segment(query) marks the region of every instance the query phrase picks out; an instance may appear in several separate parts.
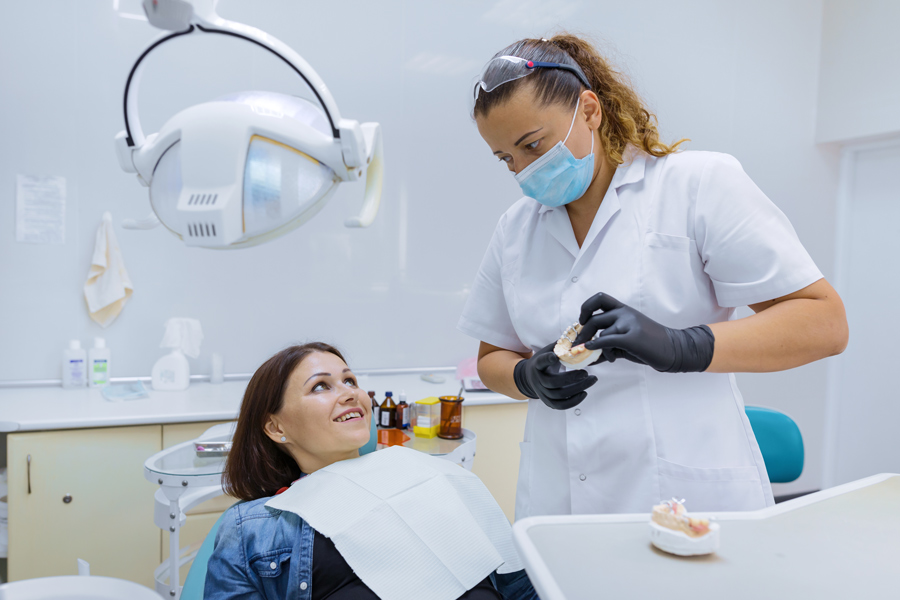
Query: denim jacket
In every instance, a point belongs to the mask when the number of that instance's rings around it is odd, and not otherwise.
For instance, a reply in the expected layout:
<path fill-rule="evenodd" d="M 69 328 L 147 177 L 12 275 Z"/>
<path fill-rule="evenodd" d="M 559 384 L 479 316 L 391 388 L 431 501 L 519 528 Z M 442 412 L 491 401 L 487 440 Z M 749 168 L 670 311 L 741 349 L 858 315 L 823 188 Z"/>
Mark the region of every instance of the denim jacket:
<path fill-rule="evenodd" d="M 310 600 L 312 592 L 314 529 L 296 514 L 267 508 L 265 504 L 269 497 L 232 506 L 223 517 L 215 541 L 214 551 L 209 560 L 204 593 L 204 600 Z M 491 573 L 491 579 L 505 600 L 538 600 L 537 596 L 524 571 L 507 574 Z"/>

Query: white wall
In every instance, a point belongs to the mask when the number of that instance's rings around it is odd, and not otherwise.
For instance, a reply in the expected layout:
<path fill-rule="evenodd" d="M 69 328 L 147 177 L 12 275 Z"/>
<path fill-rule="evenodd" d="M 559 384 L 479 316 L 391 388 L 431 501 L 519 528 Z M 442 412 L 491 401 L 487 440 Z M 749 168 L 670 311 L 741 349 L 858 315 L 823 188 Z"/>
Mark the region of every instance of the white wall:
<path fill-rule="evenodd" d="M 896 339 L 900 336 L 900 322 L 886 316 L 885 305 L 900 295 L 900 281 L 890 269 L 900 254 L 900 239 L 897 235 L 900 207 L 900 136 L 894 140 L 848 149 L 843 167 L 847 180 L 839 211 L 842 215 L 839 272 L 840 291 L 846 303 L 851 335 L 850 344 L 834 365 L 832 382 L 834 394 L 825 433 L 827 442 L 823 473 L 825 484 L 839 484 L 882 472 L 900 472 L 900 438 L 897 434 L 897 425 L 900 420 L 900 403 L 892 364 Z"/>
<path fill-rule="evenodd" d="M 900 55 L 900 37 L 896 36 L 900 20 L 900 4 L 894 0 L 824 0 L 823 31 L 817 138 L 821 143 L 873 137 L 900 132 L 900 71 L 897 66 Z"/>
<path fill-rule="evenodd" d="M 893 264 L 899 251 L 895 234 L 897 150 L 900 138 L 900 71 L 897 67 L 900 45 L 895 28 L 900 19 L 900 4 L 890 0 L 825 0 L 823 4 L 823 25 L 817 127 L 817 140 L 844 147 L 838 229 L 835 286 L 846 302 L 851 340 L 843 356 L 830 361 L 829 402 L 824 431 L 823 486 L 834 485 L 878 472 L 898 470 L 896 434 L 897 396 L 885 349 L 895 324 L 882 318 L 895 281 L 883 277 L 883 264 Z"/>
<path fill-rule="evenodd" d="M 820 1 L 725 3 L 714 0 L 628 2 L 564 0 L 317 2 L 289 0 L 221 1 L 220 15 L 262 28 L 295 48 L 319 71 L 346 117 L 383 123 L 387 170 L 383 210 L 370 230 L 345 230 L 341 221 L 360 203 L 361 186 L 345 184 L 319 217 L 290 236 L 261 247 L 231 253 L 188 249 L 165 231 L 133 232 L 120 229 L 121 218 L 148 212 L 147 192 L 116 166 L 111 139 L 122 127 L 121 94 L 130 64 L 157 33 L 147 23 L 121 16 L 140 12 L 137 0 L 99 1 L 34 0 L 9 4 L 0 26 L 0 187 L 6 200 L 1 206 L 0 380 L 58 377 L 58 353 L 68 339 L 106 335 L 117 360 L 116 375 L 146 375 L 158 354 L 163 321 L 172 316 L 199 317 L 208 336 L 194 372 L 207 372 L 210 351 L 224 353 L 227 372 L 250 371 L 277 348 L 299 339 L 324 338 L 345 347 L 356 367 L 448 365 L 474 354 L 476 344 L 453 328 L 497 218 L 520 194 L 512 178 L 491 156 L 467 115 L 472 79 L 491 54 L 520 37 L 545 35 L 562 28 L 595 36 L 629 74 L 657 113 L 666 138 L 691 137 L 687 148 L 730 152 L 789 217 L 826 277 L 831 273 L 836 156 L 814 145 L 822 7 Z M 140 99 L 145 131 L 153 131 L 177 110 L 229 91 L 253 87 L 300 94 L 304 89 L 278 61 L 247 43 L 196 36 L 163 46 L 149 58 Z M 784 373 L 738 377 L 747 403 L 777 407 L 795 416 L 807 437 L 807 471 L 791 489 L 818 488 L 825 365 L 821 363 Z M 81 295 L 96 226 L 104 209 L 113 211 L 117 233 L 136 292 L 118 320 L 105 332 L 88 319 Z M 65 246 L 24 245 L 13 240 L 15 174 L 64 175 L 70 184 Z"/>

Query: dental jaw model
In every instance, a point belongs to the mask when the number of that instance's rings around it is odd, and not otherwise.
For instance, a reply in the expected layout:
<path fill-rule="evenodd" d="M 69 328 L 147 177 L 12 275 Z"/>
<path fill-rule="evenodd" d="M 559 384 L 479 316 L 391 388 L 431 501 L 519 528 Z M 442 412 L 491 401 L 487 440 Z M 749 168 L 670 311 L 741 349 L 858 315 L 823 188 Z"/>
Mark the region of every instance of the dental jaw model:
<path fill-rule="evenodd" d="M 711 523 L 709 519 L 692 517 L 688 516 L 683 504 L 684 500 L 679 501 L 673 498 L 653 507 L 650 524 L 650 539 L 652 544 L 663 551 L 681 556 L 689 556 L 707 554 L 711 553 L 718 549 L 719 543 L 719 524 Z"/>
<path fill-rule="evenodd" d="M 565 330 L 554 348 L 554 352 L 559 358 L 563 365 L 569 368 L 581 368 L 590 364 L 600 356 L 601 350 L 589 350 L 582 344 L 573 347 L 573 343 L 582 329 L 582 326 L 577 322 Z"/>

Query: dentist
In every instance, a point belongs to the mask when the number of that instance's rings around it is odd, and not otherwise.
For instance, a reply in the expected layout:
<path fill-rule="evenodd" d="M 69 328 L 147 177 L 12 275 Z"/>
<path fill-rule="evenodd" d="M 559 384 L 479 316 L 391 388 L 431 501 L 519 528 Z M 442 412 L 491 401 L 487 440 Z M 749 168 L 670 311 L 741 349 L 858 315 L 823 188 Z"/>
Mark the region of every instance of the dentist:
<path fill-rule="evenodd" d="M 842 303 L 805 250 L 787 218 L 751 180 L 732 156 L 710 152 L 682 152 L 660 140 L 654 119 L 631 88 L 587 42 L 564 34 L 549 40 L 525 39 L 503 49 L 485 66 L 475 92 L 474 116 L 478 130 L 494 155 L 514 174 L 525 195 L 500 218 L 457 327 L 480 342 L 478 366 L 481 379 L 493 390 L 529 402 L 516 499 L 516 518 L 552 514 L 648 512 L 653 504 L 672 497 L 686 498 L 691 511 L 753 510 L 774 504 L 762 456 L 746 415 L 733 373 L 780 371 L 843 352 L 849 332 Z M 603 351 L 598 360 L 583 370 L 562 371 L 552 347 L 562 332 L 577 319 L 584 327 L 576 342 Z M 748 305 L 756 314 L 733 321 L 734 308 Z"/>

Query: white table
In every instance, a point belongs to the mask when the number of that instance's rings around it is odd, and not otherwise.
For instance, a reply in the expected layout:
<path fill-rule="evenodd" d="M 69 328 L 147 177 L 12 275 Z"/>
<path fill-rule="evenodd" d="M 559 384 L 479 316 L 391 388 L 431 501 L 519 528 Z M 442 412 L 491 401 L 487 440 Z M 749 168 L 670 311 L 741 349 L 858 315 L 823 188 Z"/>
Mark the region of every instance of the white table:
<path fill-rule="evenodd" d="M 718 600 L 746 598 L 755 600 L 825 598 L 900 598 L 900 474 L 881 474 L 755 511 L 703 514 L 715 517 L 721 525 L 720 549 L 715 554 L 699 557 L 677 557 L 658 550 L 649 543 L 648 514 L 548 516 L 522 519 L 513 525 L 514 540 L 531 579 L 542 600 L 622 598 L 665 600 L 714 598 Z"/>

